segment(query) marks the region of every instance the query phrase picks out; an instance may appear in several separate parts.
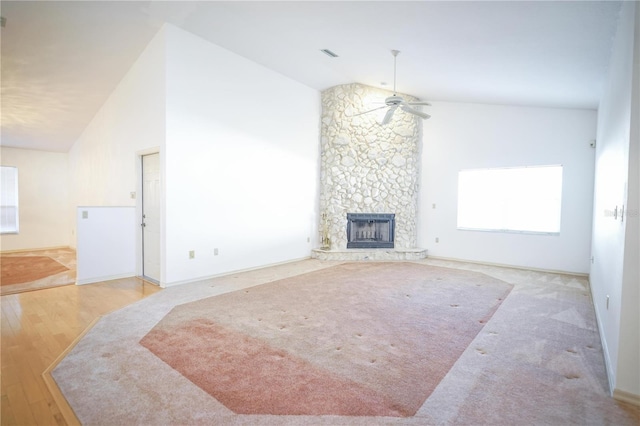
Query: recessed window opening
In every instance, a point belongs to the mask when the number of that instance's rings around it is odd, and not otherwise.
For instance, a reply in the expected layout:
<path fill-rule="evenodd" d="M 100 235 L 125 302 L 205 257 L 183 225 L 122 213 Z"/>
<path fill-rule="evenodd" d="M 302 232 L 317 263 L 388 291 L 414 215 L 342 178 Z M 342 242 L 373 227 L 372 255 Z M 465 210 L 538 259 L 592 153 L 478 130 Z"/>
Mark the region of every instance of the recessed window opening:
<path fill-rule="evenodd" d="M 461 230 L 470 230 L 554 234 L 560 234 L 562 190 L 562 165 L 557 165 L 504 168 L 478 169 L 460 170 L 458 178 L 458 208 L 457 227 Z"/>
<path fill-rule="evenodd" d="M 18 171 L 16 167 L 0 166 L 0 233 L 5 234 L 18 233 L 19 227 L 18 200 Z"/>

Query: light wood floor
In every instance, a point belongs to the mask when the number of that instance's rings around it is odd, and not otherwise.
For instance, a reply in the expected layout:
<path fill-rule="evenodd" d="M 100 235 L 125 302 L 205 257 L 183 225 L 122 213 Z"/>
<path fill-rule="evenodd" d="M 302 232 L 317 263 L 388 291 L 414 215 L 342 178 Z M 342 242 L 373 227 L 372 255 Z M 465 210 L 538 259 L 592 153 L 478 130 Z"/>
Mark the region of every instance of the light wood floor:
<path fill-rule="evenodd" d="M 0 297 L 1 304 L 0 375 L 1 401 L 0 421 L 2 425 L 62 425 L 66 423 L 45 384 L 41 373 L 99 316 L 128 305 L 161 290 L 159 287 L 136 278 L 129 278 L 82 286 L 72 285 L 4 296 Z"/>

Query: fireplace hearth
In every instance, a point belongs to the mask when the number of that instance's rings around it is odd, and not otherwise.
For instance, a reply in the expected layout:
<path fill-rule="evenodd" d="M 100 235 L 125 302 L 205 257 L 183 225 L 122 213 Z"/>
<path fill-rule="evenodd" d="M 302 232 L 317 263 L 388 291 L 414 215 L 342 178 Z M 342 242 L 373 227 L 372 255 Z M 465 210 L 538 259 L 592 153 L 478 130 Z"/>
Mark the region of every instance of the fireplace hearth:
<path fill-rule="evenodd" d="M 347 213 L 347 248 L 394 248 L 395 214 L 367 213 Z"/>

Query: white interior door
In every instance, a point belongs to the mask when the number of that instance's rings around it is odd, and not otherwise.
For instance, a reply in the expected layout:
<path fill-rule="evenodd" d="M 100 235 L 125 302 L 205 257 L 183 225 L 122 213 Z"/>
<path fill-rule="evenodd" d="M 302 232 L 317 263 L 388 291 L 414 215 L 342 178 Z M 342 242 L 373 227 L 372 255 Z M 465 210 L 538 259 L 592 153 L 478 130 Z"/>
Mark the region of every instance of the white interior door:
<path fill-rule="evenodd" d="M 159 153 L 142 156 L 142 226 L 143 276 L 158 283 L 160 282 L 160 214 L 160 170 Z"/>

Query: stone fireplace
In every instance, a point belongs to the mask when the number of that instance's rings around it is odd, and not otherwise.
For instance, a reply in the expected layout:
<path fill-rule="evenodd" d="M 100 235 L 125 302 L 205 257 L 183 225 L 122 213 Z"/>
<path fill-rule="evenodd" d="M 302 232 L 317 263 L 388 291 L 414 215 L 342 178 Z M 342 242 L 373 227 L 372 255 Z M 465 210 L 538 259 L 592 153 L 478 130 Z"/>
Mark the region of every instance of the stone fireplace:
<path fill-rule="evenodd" d="M 383 126 L 379 124 L 380 117 L 377 112 L 360 115 L 356 114 L 378 107 L 391 92 L 359 84 L 348 84 L 330 88 L 322 92 L 320 188 L 320 228 L 322 247 L 313 251 L 312 256 L 320 258 L 341 260 L 382 258 L 401 259 L 426 257 L 426 250 L 417 249 L 417 211 L 423 119 L 398 110 L 389 124 Z M 375 247 L 350 240 L 349 228 L 348 214 L 392 214 L 394 228 L 391 243 L 387 242 L 383 247 Z M 383 232 L 379 230 L 361 229 L 362 232 Z M 407 100 L 417 100 L 413 96 L 401 95 Z"/>

